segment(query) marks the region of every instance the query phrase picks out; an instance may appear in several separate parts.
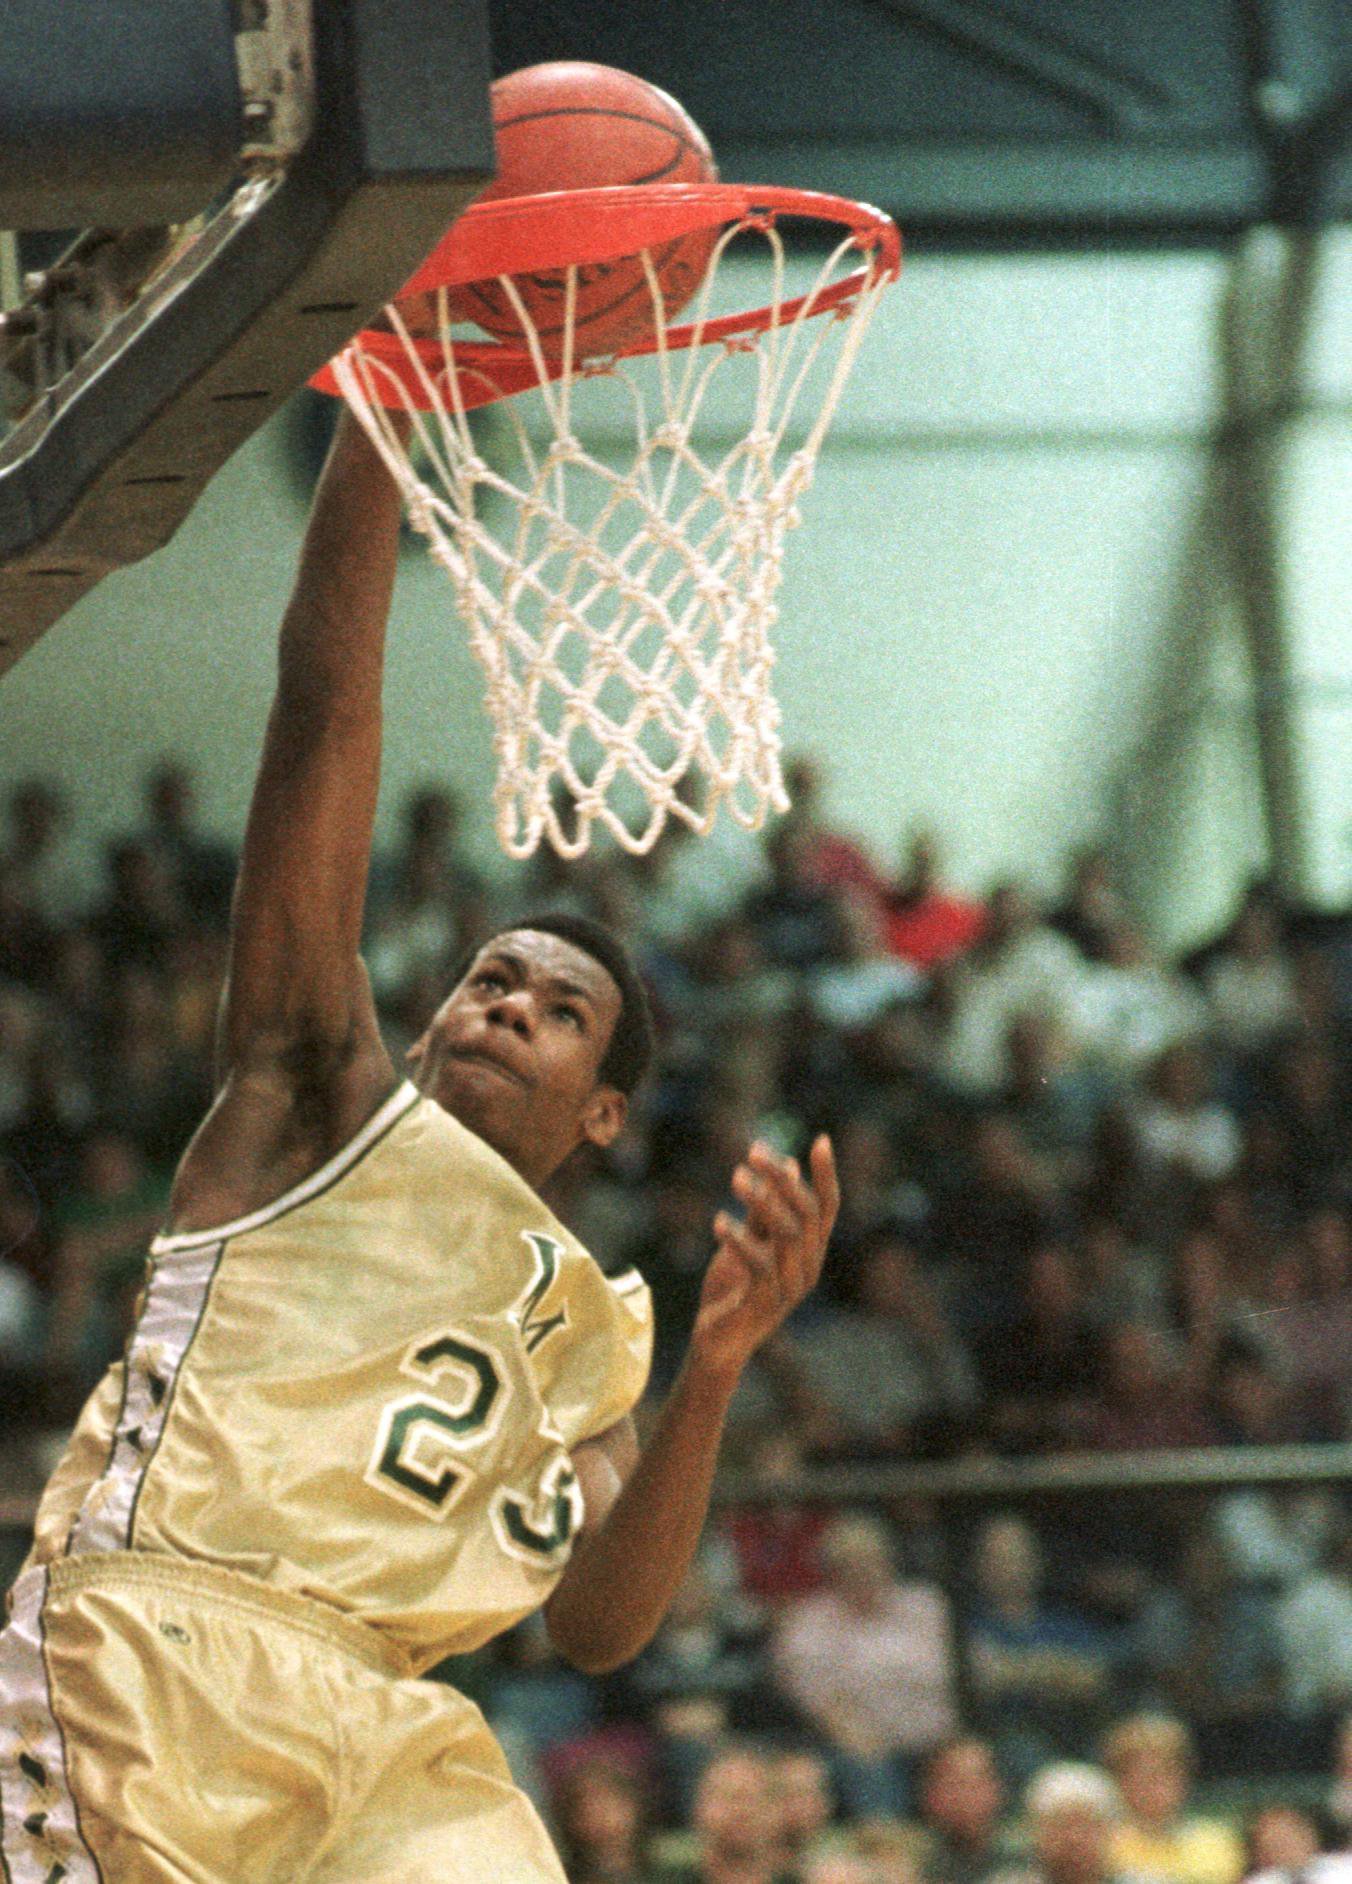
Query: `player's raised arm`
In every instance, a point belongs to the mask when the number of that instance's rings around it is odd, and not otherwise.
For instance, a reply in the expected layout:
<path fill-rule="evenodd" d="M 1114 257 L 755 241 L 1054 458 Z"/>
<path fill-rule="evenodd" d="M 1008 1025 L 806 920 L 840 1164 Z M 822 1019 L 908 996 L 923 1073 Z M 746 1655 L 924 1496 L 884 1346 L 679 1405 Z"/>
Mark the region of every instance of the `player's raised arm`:
<path fill-rule="evenodd" d="M 830 1140 L 820 1136 L 812 1147 L 808 1173 L 758 1143 L 733 1175 L 733 1189 L 747 1211 L 741 1224 L 724 1212 L 714 1221 L 718 1245 L 706 1276 L 690 1347 L 675 1385 L 646 1448 L 639 1454 L 628 1421 L 573 1455 L 589 1518 L 570 1562 L 545 1611 L 553 1643 L 572 1663 L 590 1672 L 607 1672 L 636 1656 L 656 1631 L 690 1565 L 704 1524 L 727 1409 L 749 1358 L 816 1285 L 840 1200 Z"/>
<path fill-rule="evenodd" d="M 229 980 L 220 1040 L 222 1075 L 257 1070 L 320 1079 L 363 1053 L 383 1058 L 358 951 L 379 776 L 384 642 L 398 549 L 399 495 L 385 468 L 356 423 L 344 412 L 317 490 L 294 587 L 279 637 L 277 686 L 249 816 L 234 906 Z"/>

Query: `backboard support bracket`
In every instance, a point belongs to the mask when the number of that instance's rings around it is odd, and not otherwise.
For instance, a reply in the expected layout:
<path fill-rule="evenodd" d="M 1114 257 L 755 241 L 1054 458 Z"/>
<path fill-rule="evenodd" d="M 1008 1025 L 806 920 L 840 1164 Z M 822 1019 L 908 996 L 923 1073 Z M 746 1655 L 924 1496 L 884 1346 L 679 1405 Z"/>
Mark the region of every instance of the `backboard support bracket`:
<path fill-rule="evenodd" d="M 146 233 L 149 281 L 21 416 L 0 443 L 0 674 L 105 576 L 166 544 L 222 464 L 397 290 L 493 170 L 487 0 L 325 0 L 314 8 L 314 133 L 286 168 L 249 177 L 208 210 L 197 231 Z M 116 231 L 87 231 L 5 319 L 5 348 L 39 345 L 61 336 L 60 303 L 66 296 L 66 328 L 93 291 L 115 293 Z"/>

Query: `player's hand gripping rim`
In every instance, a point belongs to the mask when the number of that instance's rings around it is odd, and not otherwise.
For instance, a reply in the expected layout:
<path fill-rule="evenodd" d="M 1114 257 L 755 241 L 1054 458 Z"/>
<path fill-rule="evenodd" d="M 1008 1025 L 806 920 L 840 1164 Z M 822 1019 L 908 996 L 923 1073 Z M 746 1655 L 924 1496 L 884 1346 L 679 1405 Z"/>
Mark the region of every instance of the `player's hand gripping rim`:
<path fill-rule="evenodd" d="M 781 1156 L 758 1140 L 733 1173 L 731 1189 L 746 1211 L 741 1222 L 728 1210 L 719 1211 L 713 1223 L 718 1246 L 706 1274 L 691 1342 L 693 1353 L 707 1366 L 736 1372 L 817 1284 L 839 1206 L 839 1191 L 831 1140 L 821 1134 L 811 1146 L 807 1179 L 796 1159 Z"/>

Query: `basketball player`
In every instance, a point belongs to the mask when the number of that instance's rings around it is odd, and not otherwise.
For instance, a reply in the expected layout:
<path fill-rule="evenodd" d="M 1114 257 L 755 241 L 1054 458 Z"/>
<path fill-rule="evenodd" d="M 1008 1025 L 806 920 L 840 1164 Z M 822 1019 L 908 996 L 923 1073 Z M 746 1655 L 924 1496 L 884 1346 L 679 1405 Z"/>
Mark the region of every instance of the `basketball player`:
<path fill-rule="evenodd" d="M 278 682 L 242 854 L 219 1044 L 219 1094 L 183 1157 L 126 1356 L 97 1389 L 46 1492 L 0 1646 L 0 1838 L 8 1884 L 536 1884 L 564 1873 L 477 1710 L 453 1689 L 414 1678 L 449 1653 L 472 1649 L 542 1605 L 559 1651 L 590 1672 L 619 1666 L 649 1640 L 685 1572 L 702 1526 L 726 1406 L 749 1356 L 816 1281 L 838 1201 L 829 1143 L 815 1143 L 807 1174 L 758 1145 L 731 1179 L 746 1217 L 717 1216 L 714 1250 L 685 1367 L 641 1455 L 630 1417 L 649 1365 L 649 1296 L 634 1272 L 609 1280 L 539 1199 L 538 1188 L 578 1147 L 614 1141 L 648 1049 L 643 993 L 618 943 L 590 924 L 547 918 L 492 939 L 431 1021 L 401 1084 L 383 1046 L 358 946 L 379 768 L 382 647 L 397 558 L 398 494 L 359 428 L 344 418 L 323 475 L 280 639 Z"/>

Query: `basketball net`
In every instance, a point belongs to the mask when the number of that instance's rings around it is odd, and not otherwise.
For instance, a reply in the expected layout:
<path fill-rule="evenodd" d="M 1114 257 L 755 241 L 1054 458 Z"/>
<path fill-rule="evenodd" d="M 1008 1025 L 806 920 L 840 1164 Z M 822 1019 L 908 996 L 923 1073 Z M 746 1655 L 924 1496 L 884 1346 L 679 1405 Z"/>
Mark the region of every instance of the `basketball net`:
<path fill-rule="evenodd" d="M 641 251 L 654 325 L 642 351 L 597 362 L 578 359 L 573 334 L 578 268 L 567 268 L 562 352 L 549 355 L 512 277 L 498 277 L 520 324 L 534 389 L 529 398 L 502 397 L 522 383 L 495 383 L 490 348 L 455 340 L 446 287 L 436 290 L 437 339 L 414 338 L 394 304 L 386 310 L 392 334 L 362 334 L 330 365 L 332 378 L 401 488 L 410 520 L 450 579 L 472 650 L 485 674 L 496 758 L 495 827 L 504 851 L 523 860 L 546 838 L 564 859 L 582 856 L 597 825 L 634 855 L 650 851 L 669 818 L 707 834 L 721 805 L 748 831 L 788 805 L 781 773 L 780 713 L 772 693 L 773 641 L 784 546 L 850 369 L 890 272 L 871 259 L 842 298 L 841 281 L 861 262 L 857 236 L 845 236 L 822 264 L 808 293 L 785 303 L 785 246 L 771 216 L 745 215 L 719 236 L 687 327 L 669 334 L 652 250 Z M 711 314 L 714 278 L 732 240 L 751 229 L 768 244 L 773 290 L 760 330 L 724 335 L 729 322 Z M 506 422 L 490 463 L 476 440 L 477 407 L 496 399 Z M 409 412 L 414 436 L 405 448 L 390 411 Z"/>

